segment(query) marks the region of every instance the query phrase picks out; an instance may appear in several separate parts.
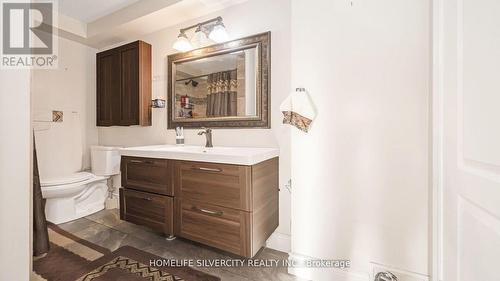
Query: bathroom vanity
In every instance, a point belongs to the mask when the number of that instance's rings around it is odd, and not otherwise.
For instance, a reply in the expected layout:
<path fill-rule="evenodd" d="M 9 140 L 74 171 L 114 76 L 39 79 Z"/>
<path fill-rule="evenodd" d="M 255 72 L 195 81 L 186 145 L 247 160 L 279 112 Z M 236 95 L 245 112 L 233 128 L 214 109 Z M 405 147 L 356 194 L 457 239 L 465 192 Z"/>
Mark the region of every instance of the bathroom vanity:
<path fill-rule="evenodd" d="M 135 147 L 122 149 L 121 154 L 122 189 L 120 189 L 120 218 L 133 223 L 147 226 L 164 233 L 168 236 L 178 236 L 246 257 L 253 257 L 259 250 L 278 225 L 278 149 L 262 148 L 231 148 L 225 147 L 209 148 L 190 146 L 164 146 Z"/>
<path fill-rule="evenodd" d="M 123 220 L 147 226 L 164 233 L 170 237 L 178 236 L 246 257 L 253 257 L 263 245 L 278 225 L 278 149 L 264 148 L 211 147 L 211 131 L 206 129 L 200 133 L 205 134 L 209 148 L 193 146 L 178 146 L 166 145 L 125 148 L 121 150 L 122 188 L 120 192 L 120 215 Z M 168 128 L 173 129 L 179 126 L 189 128 L 245 128 L 270 128 L 270 47 L 271 33 L 268 32 L 209 46 L 192 51 L 168 55 Z"/>

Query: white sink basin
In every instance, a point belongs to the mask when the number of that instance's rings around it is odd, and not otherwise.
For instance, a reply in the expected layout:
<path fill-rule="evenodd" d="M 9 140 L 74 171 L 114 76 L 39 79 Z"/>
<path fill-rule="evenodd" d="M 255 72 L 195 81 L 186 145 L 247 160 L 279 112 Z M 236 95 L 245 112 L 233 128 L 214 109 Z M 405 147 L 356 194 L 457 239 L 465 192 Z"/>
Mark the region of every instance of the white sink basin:
<path fill-rule="evenodd" d="M 130 147 L 120 149 L 121 155 L 128 156 L 155 158 L 192 161 L 220 163 L 242 165 L 253 165 L 272 158 L 279 156 L 279 149 L 275 148 L 261 148 L 239 147 L 219 147 L 207 148 L 200 146 L 187 146 L 165 145 L 156 145 L 154 146 Z"/>

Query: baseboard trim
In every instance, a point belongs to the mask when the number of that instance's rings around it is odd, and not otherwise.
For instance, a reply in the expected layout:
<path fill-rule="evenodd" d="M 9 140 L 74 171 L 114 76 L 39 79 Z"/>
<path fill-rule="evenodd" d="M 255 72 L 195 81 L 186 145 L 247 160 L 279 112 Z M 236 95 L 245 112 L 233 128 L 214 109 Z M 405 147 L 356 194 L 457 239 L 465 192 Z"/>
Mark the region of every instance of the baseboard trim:
<path fill-rule="evenodd" d="M 288 253 L 291 251 L 291 237 L 290 235 L 276 232 L 274 232 L 269 238 L 266 242 L 266 247 L 269 248 L 280 251 Z"/>
<path fill-rule="evenodd" d="M 324 281 L 329 281 L 333 280 L 338 281 L 369 281 L 370 277 L 368 273 L 355 272 L 347 269 L 346 270 L 338 268 L 320 268 L 300 267 L 288 267 L 288 273 L 307 280 Z M 306 260 L 319 260 L 319 258 L 315 258 L 300 254 L 294 253 L 290 253 L 289 257 L 294 263 L 299 264 L 303 263 Z"/>

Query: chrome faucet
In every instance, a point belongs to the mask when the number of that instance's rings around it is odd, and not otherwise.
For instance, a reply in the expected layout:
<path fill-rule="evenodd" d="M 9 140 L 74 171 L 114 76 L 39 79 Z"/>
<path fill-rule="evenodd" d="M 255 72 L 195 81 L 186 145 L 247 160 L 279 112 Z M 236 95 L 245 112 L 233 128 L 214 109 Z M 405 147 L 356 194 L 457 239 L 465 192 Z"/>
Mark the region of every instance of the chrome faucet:
<path fill-rule="evenodd" d="M 202 127 L 203 130 L 199 132 L 198 131 L 198 135 L 202 135 L 205 134 L 206 138 L 206 143 L 205 147 L 209 148 L 212 147 L 213 147 L 212 140 L 212 129 L 208 128 Z"/>

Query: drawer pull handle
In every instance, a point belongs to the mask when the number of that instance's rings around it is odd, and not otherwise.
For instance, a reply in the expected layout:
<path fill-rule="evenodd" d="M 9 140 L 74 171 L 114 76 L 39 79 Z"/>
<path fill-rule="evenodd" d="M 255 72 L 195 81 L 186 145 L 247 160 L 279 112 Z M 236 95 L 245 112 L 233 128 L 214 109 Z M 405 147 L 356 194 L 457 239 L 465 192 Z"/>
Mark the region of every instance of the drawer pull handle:
<path fill-rule="evenodd" d="M 194 169 L 203 171 L 218 172 L 222 172 L 222 169 L 217 168 L 213 168 L 199 167 L 195 167 Z"/>
<path fill-rule="evenodd" d="M 193 209 L 200 212 L 205 213 L 210 215 L 221 216 L 223 215 L 223 212 L 221 211 L 213 211 L 200 208 L 194 207 L 193 208 Z"/>
<path fill-rule="evenodd" d="M 150 164 L 154 164 L 154 162 L 150 160 L 143 160 L 145 161 L 139 160 L 130 160 L 130 163 L 141 163 Z"/>
<path fill-rule="evenodd" d="M 149 197 L 144 197 L 141 199 L 148 201 L 152 201 L 153 199 Z"/>

